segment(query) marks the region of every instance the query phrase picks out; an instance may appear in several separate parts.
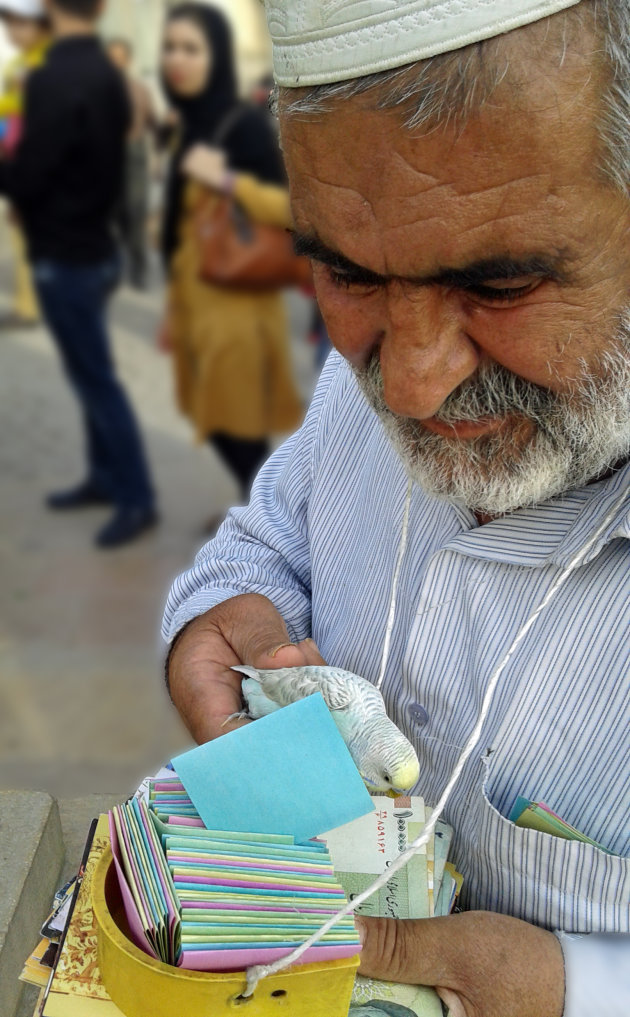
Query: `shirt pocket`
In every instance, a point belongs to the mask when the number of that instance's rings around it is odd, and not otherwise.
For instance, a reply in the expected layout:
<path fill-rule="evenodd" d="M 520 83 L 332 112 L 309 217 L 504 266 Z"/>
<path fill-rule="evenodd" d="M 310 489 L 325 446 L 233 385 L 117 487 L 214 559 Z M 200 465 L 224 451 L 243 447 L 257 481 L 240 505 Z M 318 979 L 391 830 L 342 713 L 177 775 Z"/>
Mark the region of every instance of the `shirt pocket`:
<path fill-rule="evenodd" d="M 475 834 L 471 840 L 466 866 L 470 880 L 466 901 L 468 907 L 506 913 L 543 927 L 577 933 L 599 932 L 630 933 L 630 859 L 609 854 L 591 845 L 567 840 L 534 830 L 518 827 L 499 813 L 489 799 L 488 788 L 496 761 L 491 757 L 480 760 L 476 791 L 470 803 L 475 810 Z"/>

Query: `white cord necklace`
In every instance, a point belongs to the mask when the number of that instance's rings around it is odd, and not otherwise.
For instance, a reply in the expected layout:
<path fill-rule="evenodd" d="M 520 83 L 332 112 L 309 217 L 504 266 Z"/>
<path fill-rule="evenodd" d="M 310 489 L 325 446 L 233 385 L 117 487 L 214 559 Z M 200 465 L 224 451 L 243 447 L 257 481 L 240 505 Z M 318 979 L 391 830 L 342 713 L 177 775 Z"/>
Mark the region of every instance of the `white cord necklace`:
<path fill-rule="evenodd" d="M 282 970 L 297 961 L 301 955 L 344 917 L 352 913 L 361 904 L 387 883 L 428 841 L 470 756 L 479 741 L 484 723 L 488 715 L 499 678 L 518 647 L 538 618 L 574 570 L 581 565 L 592 547 L 614 518 L 629 493 L 626 488 L 591 536 L 573 557 L 552 585 L 543 599 L 522 626 L 508 650 L 489 680 L 477 721 L 437 804 L 422 834 L 407 847 L 373 883 L 328 920 L 306 940 L 284 957 L 269 965 L 254 965 L 246 970 L 247 981 L 243 996 L 248 997 L 253 994 L 260 980 Z M 386 635 L 386 648 L 381 665 L 381 680 L 386 666 L 393 623 L 393 613 L 402 558 L 401 554 L 406 546 L 411 485 L 408 485 L 400 547 L 392 588 L 392 598 Z"/>
<path fill-rule="evenodd" d="M 393 577 L 389 613 L 386 629 L 380 671 L 375 687 L 380 691 L 384 678 L 389 656 L 391 641 L 395 618 L 397 591 L 403 560 L 406 551 L 410 508 L 413 483 L 410 478 L 407 486 L 403 518 L 403 522 L 398 554 Z"/>

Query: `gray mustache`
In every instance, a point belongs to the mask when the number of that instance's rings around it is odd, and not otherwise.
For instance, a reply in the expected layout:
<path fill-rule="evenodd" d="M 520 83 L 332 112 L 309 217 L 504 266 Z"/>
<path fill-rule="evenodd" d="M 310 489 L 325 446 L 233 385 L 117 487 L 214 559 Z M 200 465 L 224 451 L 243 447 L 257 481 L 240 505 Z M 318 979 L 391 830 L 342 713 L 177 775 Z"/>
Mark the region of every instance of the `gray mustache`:
<path fill-rule="evenodd" d="M 460 421 L 472 421 L 515 414 L 524 415 L 535 421 L 548 417 L 558 403 L 558 397 L 551 391 L 519 377 L 501 366 L 494 364 L 479 368 L 475 376 L 465 381 L 447 397 L 435 415 L 436 419 L 446 423 L 454 423 Z M 359 378 L 362 374 L 370 387 L 384 403 L 384 388 L 378 355 L 374 355 L 366 369 L 357 371 Z"/>

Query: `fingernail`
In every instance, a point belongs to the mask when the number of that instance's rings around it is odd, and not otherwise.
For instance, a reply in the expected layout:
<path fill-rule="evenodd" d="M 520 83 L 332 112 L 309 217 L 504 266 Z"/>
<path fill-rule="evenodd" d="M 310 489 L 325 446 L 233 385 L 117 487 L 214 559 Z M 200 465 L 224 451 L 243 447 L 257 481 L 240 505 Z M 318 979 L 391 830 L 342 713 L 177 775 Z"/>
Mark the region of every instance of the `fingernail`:
<path fill-rule="evenodd" d="M 295 646 L 295 644 L 290 642 L 280 644 L 273 649 L 269 654 L 270 657 L 275 657 L 278 652 L 283 648 L 288 647 Z"/>

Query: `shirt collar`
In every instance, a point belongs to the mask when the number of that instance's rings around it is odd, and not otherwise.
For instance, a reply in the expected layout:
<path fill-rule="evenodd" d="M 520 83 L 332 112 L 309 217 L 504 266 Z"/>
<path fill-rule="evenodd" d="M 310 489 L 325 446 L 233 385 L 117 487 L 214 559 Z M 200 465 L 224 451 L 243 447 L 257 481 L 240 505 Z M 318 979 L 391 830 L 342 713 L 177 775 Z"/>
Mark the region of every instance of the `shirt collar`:
<path fill-rule="evenodd" d="M 630 462 L 610 477 L 535 506 L 524 508 L 480 526 L 474 524 L 473 517 L 469 514 L 470 528 L 463 530 L 448 541 L 447 548 L 472 557 L 534 567 L 549 565 L 566 566 L 598 527 L 625 490 L 628 496 L 590 550 L 584 562 L 591 561 L 613 539 L 630 539 Z"/>

